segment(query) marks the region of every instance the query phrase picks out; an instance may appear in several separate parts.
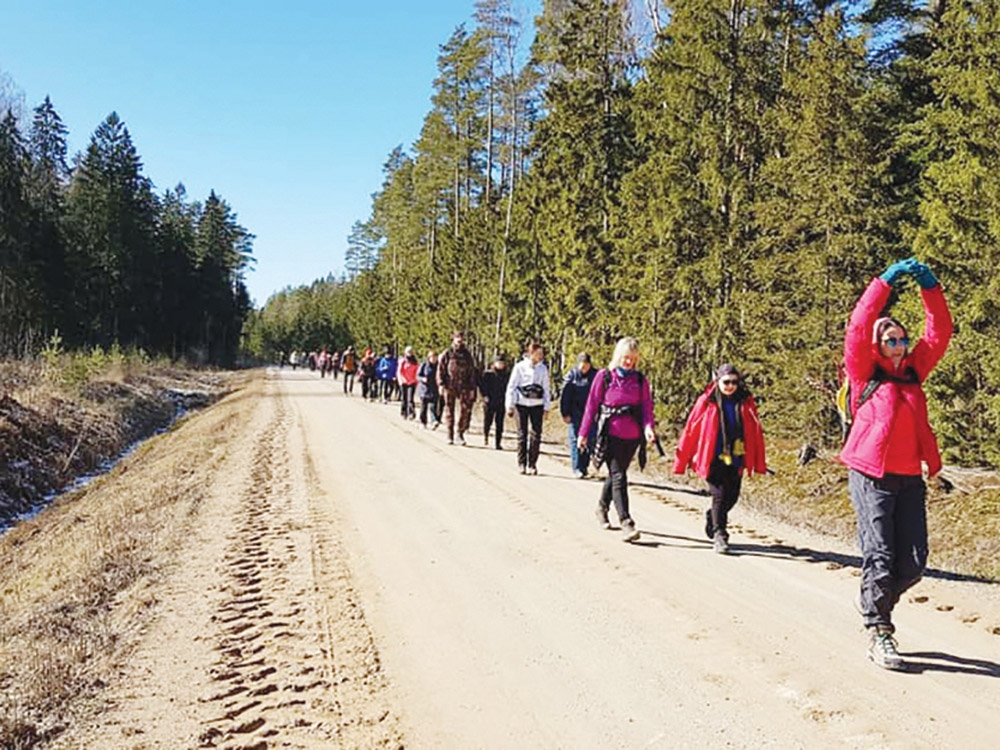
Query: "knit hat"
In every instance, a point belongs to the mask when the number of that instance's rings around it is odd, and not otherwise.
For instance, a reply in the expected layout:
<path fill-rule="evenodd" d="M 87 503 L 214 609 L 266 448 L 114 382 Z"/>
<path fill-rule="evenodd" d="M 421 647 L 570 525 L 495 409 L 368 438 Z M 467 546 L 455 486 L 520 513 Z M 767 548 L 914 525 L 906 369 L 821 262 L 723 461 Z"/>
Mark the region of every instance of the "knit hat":
<path fill-rule="evenodd" d="M 740 379 L 741 375 L 734 365 L 726 363 L 719 366 L 716 371 L 714 377 L 717 381 L 728 375 L 733 375 Z"/>

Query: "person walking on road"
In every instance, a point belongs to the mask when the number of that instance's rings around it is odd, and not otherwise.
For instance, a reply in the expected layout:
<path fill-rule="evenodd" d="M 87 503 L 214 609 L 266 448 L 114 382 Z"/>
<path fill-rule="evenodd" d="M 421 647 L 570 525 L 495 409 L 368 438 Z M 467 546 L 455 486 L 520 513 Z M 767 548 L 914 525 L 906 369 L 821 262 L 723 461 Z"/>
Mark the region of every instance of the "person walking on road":
<path fill-rule="evenodd" d="M 844 346 L 844 364 L 849 383 L 853 422 L 839 458 L 848 468 L 848 490 L 856 515 L 862 562 L 859 608 L 868 634 L 867 658 L 884 669 L 905 670 L 905 664 L 897 649 L 892 613 L 902 594 L 922 578 L 928 555 L 925 484 L 922 463 L 927 465 L 928 476 L 934 476 L 943 468 L 936 440 L 929 424 L 926 398 L 922 385 L 947 350 L 953 330 L 951 315 L 941 286 L 929 267 L 913 258 L 891 264 L 881 276 L 873 279 L 859 299 L 848 322 Z M 899 281 L 907 274 L 919 284 L 925 320 L 923 335 L 913 346 L 905 328 L 896 318 L 882 316 L 894 288 L 900 292 Z"/>
<path fill-rule="evenodd" d="M 437 355 L 433 350 L 429 350 L 425 359 L 418 370 L 418 386 L 417 397 L 421 400 L 420 421 L 423 428 L 428 428 L 428 413 L 430 416 L 432 430 L 440 426 L 441 412 L 441 405 L 436 376 L 438 361 Z"/>
<path fill-rule="evenodd" d="M 345 395 L 353 395 L 354 382 L 357 365 L 356 355 L 352 346 L 348 346 L 341 357 L 340 366 L 344 374 L 343 387 Z"/>
<path fill-rule="evenodd" d="M 508 415 L 517 415 L 517 459 L 521 474 L 537 475 L 537 461 L 540 450 L 542 426 L 544 415 L 551 405 L 550 380 L 547 366 L 544 362 L 545 349 L 538 341 L 530 341 L 524 356 L 513 368 L 507 385 L 505 401 Z"/>
<path fill-rule="evenodd" d="M 386 347 L 385 352 L 377 361 L 376 366 L 376 375 L 378 382 L 378 393 L 383 403 L 389 403 L 394 397 L 397 377 L 398 361 L 391 347 Z"/>
<path fill-rule="evenodd" d="M 639 539 L 640 534 L 630 513 L 628 490 L 627 471 L 638 450 L 640 469 L 645 467 L 646 444 L 655 441 L 653 404 L 648 380 L 637 369 L 640 354 L 638 341 L 630 336 L 618 340 L 608 367 L 597 372 L 590 391 L 577 439 L 578 449 L 585 450 L 589 448 L 591 430 L 596 431 L 591 455 L 596 469 L 603 463 L 607 463 L 609 474 L 603 485 L 596 514 L 602 528 L 610 529 L 609 508 L 613 501 L 620 521 L 623 541 L 630 542 Z"/>
<path fill-rule="evenodd" d="M 456 406 L 460 409 L 458 424 L 458 442 L 462 445 L 466 445 L 465 434 L 469 427 L 472 409 L 477 396 L 479 372 L 472 354 L 466 347 L 464 333 L 455 331 L 452 338 L 452 346 L 441 355 L 436 374 L 439 391 L 444 400 L 449 445 L 455 443 L 455 416 Z"/>
<path fill-rule="evenodd" d="M 695 402 L 678 443 L 673 468 L 674 474 L 684 474 L 690 466 L 707 484 L 713 502 L 706 512 L 705 531 L 716 553 L 729 553 L 728 515 L 739 499 L 743 474 L 766 473 L 765 451 L 762 427 L 752 394 L 746 387 L 738 370 L 732 364 L 723 364 L 716 370 L 713 380 Z"/>
<path fill-rule="evenodd" d="M 378 394 L 376 375 L 376 361 L 373 351 L 369 346 L 365 351 L 359 365 L 359 378 L 361 382 L 362 392 L 362 397 L 368 401 L 376 401 Z"/>
<path fill-rule="evenodd" d="M 414 401 L 418 380 L 418 372 L 420 364 L 411 345 L 404 348 L 404 357 L 399 361 L 397 378 L 401 394 L 401 414 L 404 419 L 415 419 L 416 414 Z"/>
<path fill-rule="evenodd" d="M 480 390 L 483 400 L 484 413 L 483 426 L 484 445 L 488 446 L 491 427 L 495 426 L 495 450 L 501 450 L 504 425 L 504 416 L 506 411 L 505 402 L 507 386 L 510 376 L 506 361 L 502 355 L 498 354 L 494 358 L 491 367 L 484 372 L 480 381 Z"/>
<path fill-rule="evenodd" d="M 588 398 L 595 374 L 589 353 L 582 353 L 577 357 L 576 365 L 565 377 L 560 397 L 560 411 L 563 421 L 567 424 L 568 442 L 573 476 L 581 479 L 587 476 L 590 458 L 588 449 L 578 449 L 577 438 Z M 593 440 L 593 435 L 589 435 L 588 443 Z"/>

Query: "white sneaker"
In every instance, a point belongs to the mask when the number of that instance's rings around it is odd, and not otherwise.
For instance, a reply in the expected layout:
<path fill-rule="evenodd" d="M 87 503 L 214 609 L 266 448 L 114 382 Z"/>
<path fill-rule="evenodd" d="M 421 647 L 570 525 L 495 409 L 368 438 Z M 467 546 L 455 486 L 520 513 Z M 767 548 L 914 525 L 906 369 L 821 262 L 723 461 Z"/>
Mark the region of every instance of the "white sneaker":
<path fill-rule="evenodd" d="M 632 542 L 638 540 L 640 537 L 640 533 L 635 526 L 633 519 L 627 519 L 622 522 L 622 540 L 625 542 Z"/>

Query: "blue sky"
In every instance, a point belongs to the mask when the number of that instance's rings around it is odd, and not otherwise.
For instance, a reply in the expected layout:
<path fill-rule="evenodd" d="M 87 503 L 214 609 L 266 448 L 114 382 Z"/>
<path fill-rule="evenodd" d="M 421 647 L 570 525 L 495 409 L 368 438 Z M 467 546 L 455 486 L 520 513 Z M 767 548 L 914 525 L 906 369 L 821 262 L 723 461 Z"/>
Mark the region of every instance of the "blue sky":
<path fill-rule="evenodd" d="M 68 128 L 70 155 L 85 148 L 96 126 L 113 110 L 124 120 L 158 194 L 182 181 L 190 199 L 203 200 L 213 188 L 237 212 L 239 222 L 255 235 L 256 268 L 247 274 L 248 289 L 259 307 L 273 292 L 342 271 L 346 238 L 354 222 L 369 217 L 372 193 L 381 185 L 383 163 L 396 144 L 411 147 L 429 110 L 438 49 L 461 22 L 473 27 L 474 0 L 323 0 L 176 2 L 105 0 L 4 0 L 0 9 L 0 67 L 24 93 L 28 112 L 48 95 Z M 525 30 L 530 32 L 532 13 L 524 12 Z M 537 8 L 541 2 L 522 0 L 521 7 Z"/>

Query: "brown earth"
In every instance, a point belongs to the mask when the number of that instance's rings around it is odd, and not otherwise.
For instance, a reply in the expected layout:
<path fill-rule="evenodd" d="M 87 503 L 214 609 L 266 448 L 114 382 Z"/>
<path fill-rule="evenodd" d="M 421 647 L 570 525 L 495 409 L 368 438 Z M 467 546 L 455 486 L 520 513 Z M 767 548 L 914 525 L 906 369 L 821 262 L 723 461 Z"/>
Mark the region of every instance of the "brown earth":
<path fill-rule="evenodd" d="M 9 363 L 0 372 L 0 467 L 0 528 L 16 515 L 36 507 L 48 494 L 61 490 L 79 477 L 90 474 L 138 441 L 169 425 L 180 412 L 212 403 L 226 388 L 228 377 L 217 373 L 167 368 L 149 368 L 140 375 L 110 379 L 96 379 L 77 389 L 61 388 L 45 381 L 38 368 Z"/>
<path fill-rule="evenodd" d="M 885 673 L 864 660 L 865 638 L 851 603 L 857 588 L 858 561 L 851 543 L 780 522 L 741 503 L 734 514 L 732 556 L 713 555 L 702 531 L 704 498 L 649 476 L 634 474 L 633 511 L 644 536 L 632 545 L 599 528 L 592 515 L 599 484 L 570 479 L 561 446 L 548 443 L 538 477 L 520 476 L 511 452 L 485 449 L 475 433 L 468 447 L 448 446 L 443 435 L 400 420 L 398 407 L 365 403 L 310 373 L 274 371 L 145 445 L 102 480 L 0 537 L 0 740 L 4 747 L 113 748 L 606 747 L 989 747 L 1000 727 L 1000 587 L 982 578 L 942 569 L 938 560 L 897 609 L 900 645 L 910 669 Z"/>

